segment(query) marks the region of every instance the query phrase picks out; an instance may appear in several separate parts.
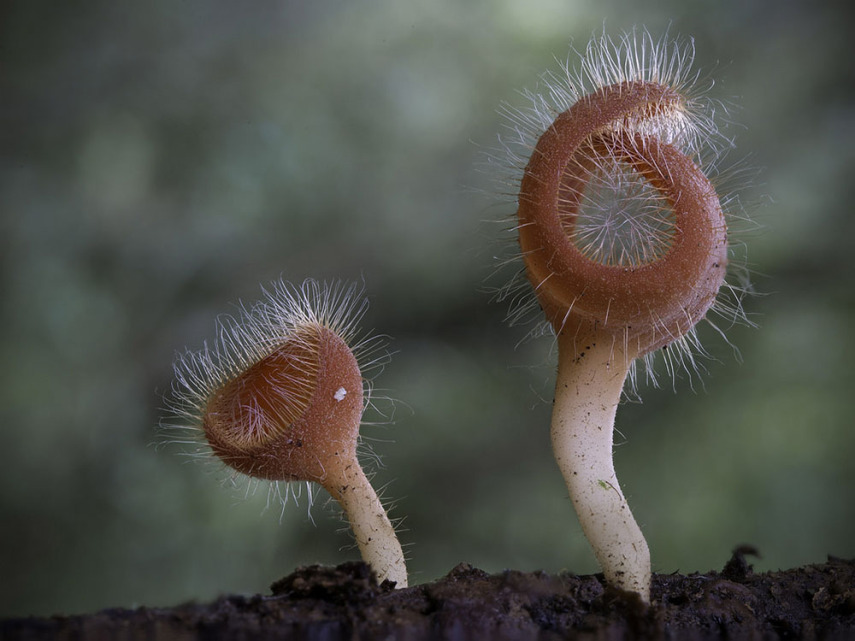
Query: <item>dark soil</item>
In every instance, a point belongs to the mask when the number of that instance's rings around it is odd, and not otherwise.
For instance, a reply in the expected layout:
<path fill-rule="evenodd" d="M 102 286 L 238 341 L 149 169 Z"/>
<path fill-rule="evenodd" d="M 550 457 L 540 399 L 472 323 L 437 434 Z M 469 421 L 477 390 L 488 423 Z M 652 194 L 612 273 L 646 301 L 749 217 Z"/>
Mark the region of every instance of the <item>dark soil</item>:
<path fill-rule="evenodd" d="M 493 576 L 463 563 L 436 582 L 399 590 L 387 583 L 378 586 L 365 564 L 349 563 L 334 568 L 315 566 L 302 568 L 271 585 L 271 595 L 225 596 L 209 604 L 187 604 L 171 608 L 114 609 L 83 616 L 17 619 L 0 622 L 0 639 L 298 639 L 332 641 L 343 639 L 392 639 L 399 641 L 430 639 L 575 639 L 596 640 L 625 639 L 855 639 L 855 562 L 831 558 L 824 564 L 771 573 L 754 573 L 744 558 L 752 549 L 740 547 L 720 573 L 654 576 L 651 607 L 646 608 L 637 600 L 604 588 L 602 576 L 555 575 L 507 571 Z"/>

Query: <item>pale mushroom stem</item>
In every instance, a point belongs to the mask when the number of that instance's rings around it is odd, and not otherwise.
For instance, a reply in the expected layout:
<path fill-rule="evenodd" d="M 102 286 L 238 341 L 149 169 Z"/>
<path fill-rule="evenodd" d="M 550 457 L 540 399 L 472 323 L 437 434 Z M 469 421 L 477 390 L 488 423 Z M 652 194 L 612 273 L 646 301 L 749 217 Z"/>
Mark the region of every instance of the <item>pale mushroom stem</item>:
<path fill-rule="evenodd" d="M 403 552 L 392 525 L 378 497 L 359 464 L 355 461 L 351 464 L 344 465 L 340 473 L 324 479 L 323 486 L 342 507 L 350 524 L 363 559 L 374 571 L 380 584 L 387 579 L 396 583 L 397 588 L 407 587 L 407 572 Z"/>
<path fill-rule="evenodd" d="M 638 593 L 645 603 L 649 603 L 651 575 L 649 548 L 620 488 L 613 465 L 613 434 L 616 410 L 632 358 L 611 338 L 604 335 L 579 341 L 576 336 L 558 333 L 559 361 L 551 433 L 554 453 L 582 527 L 604 572 L 607 583 L 627 591 Z"/>

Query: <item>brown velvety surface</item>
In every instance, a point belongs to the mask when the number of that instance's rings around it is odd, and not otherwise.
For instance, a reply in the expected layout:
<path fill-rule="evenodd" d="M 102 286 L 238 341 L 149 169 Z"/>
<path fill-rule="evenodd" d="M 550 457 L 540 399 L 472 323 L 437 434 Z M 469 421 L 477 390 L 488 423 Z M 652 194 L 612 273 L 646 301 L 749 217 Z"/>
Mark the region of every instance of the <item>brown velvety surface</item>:
<path fill-rule="evenodd" d="M 271 595 L 225 596 L 209 604 L 186 604 L 171 608 L 112 609 L 85 616 L 15 619 L 0 623 L 0 639 L 299 639 L 332 641 L 342 639 L 600 639 L 855 639 L 855 561 L 829 558 L 827 563 L 772 573 L 753 573 L 744 556 L 753 550 L 739 547 L 720 573 L 655 575 L 652 592 L 653 606 L 648 608 L 603 588 L 600 576 L 555 575 L 509 571 L 491 576 L 466 564 L 457 565 L 445 578 L 398 591 L 387 584 L 377 585 L 364 563 L 350 563 L 335 567 L 303 567 L 271 586 Z"/>

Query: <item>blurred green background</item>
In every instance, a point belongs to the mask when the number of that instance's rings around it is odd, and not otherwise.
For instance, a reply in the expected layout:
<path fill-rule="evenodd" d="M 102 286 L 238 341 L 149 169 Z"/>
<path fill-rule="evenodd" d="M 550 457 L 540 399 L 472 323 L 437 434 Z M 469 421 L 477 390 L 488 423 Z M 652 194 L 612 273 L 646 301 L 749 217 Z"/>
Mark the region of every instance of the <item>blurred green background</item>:
<path fill-rule="evenodd" d="M 373 304 L 363 326 L 391 336 L 394 357 L 375 385 L 397 402 L 392 426 L 365 428 L 385 466 L 376 475 L 404 522 L 413 582 L 431 581 L 463 560 L 487 570 L 597 571 L 549 451 L 548 428 L 554 361 L 548 337 L 516 345 L 529 328 L 504 325 L 505 306 L 489 302 L 494 255 L 508 252 L 498 220 L 513 212 L 481 162 L 503 125 L 496 111 L 502 101 L 522 105 L 518 92 L 605 26 L 612 35 L 636 25 L 696 38 L 697 66 L 716 78 L 713 96 L 742 105 L 732 115 L 739 153 L 762 172 L 742 186 L 760 231 L 745 236 L 759 296 L 747 308 L 761 328 L 728 331 L 745 362 L 711 332 L 702 333 L 713 355 L 701 385 L 641 389 L 643 401 L 621 407 L 616 458 L 620 479 L 650 543 L 656 572 L 720 570 L 735 544 L 754 543 L 763 555 L 756 568 L 775 569 L 855 555 L 855 427 L 852 416 L 855 310 L 852 211 L 855 119 L 852 40 L 843 1 L 519 0 L 182 1 L 167 2 L 11 0 L 0 7 L 0 262 L 2 269 L 0 431 L 0 615 L 77 613 L 110 606 L 164 605 L 231 592 L 257 593 L 301 563 L 339 563 L 359 556 L 319 492 L 310 522 L 305 503 L 266 510 L 264 487 L 249 496 L 221 487 L 219 476 L 153 445 L 175 352 L 214 338 L 214 317 L 258 296 L 259 286 L 279 277 L 364 279 Z"/>

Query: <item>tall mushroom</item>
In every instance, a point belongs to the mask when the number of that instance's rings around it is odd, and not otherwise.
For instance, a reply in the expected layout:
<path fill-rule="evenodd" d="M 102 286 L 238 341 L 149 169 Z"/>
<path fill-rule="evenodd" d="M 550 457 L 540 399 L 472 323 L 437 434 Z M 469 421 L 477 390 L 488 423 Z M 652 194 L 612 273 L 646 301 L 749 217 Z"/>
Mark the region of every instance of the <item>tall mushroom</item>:
<path fill-rule="evenodd" d="M 616 44 L 605 36 L 590 42 L 577 75 L 567 69 L 564 77 L 549 76 L 548 95 L 529 93 L 532 110 L 510 111 L 519 147 L 529 149 L 519 187 L 517 229 L 526 275 L 557 340 L 559 361 L 551 432 L 554 452 L 585 534 L 593 548 L 609 584 L 649 599 L 651 575 L 649 547 L 632 515 L 615 474 L 612 458 L 614 419 L 624 384 L 635 360 L 666 346 L 684 347 L 695 326 L 714 304 L 724 280 L 728 258 L 727 226 L 719 199 L 704 169 L 703 149 L 715 132 L 713 120 L 691 88 L 692 48 L 632 32 Z"/>

